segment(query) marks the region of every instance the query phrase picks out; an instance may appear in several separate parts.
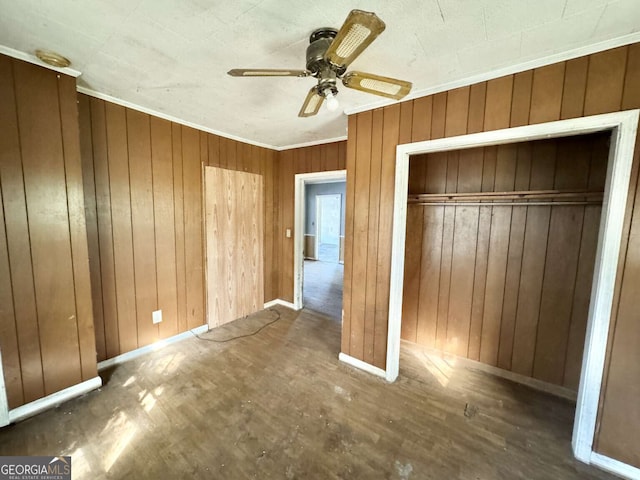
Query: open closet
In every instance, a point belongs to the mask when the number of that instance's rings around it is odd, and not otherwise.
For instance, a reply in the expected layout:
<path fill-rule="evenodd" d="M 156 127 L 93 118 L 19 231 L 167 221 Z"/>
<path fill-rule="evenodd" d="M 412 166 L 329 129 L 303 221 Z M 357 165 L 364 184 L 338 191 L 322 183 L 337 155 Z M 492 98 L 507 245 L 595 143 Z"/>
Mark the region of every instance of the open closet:
<path fill-rule="evenodd" d="M 410 160 L 402 322 L 402 339 L 430 348 L 472 360 L 565 389 L 566 396 L 575 395 L 579 383 L 607 165 L 610 132 L 412 156 Z"/>

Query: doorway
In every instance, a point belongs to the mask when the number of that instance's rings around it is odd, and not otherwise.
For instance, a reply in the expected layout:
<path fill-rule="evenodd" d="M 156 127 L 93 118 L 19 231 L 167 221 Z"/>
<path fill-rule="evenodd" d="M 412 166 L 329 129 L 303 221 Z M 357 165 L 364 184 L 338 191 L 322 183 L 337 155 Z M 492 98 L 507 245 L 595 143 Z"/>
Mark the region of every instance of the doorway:
<path fill-rule="evenodd" d="M 460 150 L 478 147 L 510 144 L 523 141 L 564 137 L 607 131 L 611 132 L 611 137 L 602 212 L 589 310 L 584 354 L 581 371 L 572 442 L 574 454 L 580 461 L 601 465 L 597 453 L 592 450 L 607 344 L 608 335 L 622 234 L 639 114 L 639 110 L 634 110 L 527 126 L 402 145 L 397 146 L 390 293 L 387 356 L 385 378 L 392 382 L 398 377 L 404 274 L 405 235 L 407 219 L 407 196 L 409 173 L 409 159 L 411 155 Z"/>
<path fill-rule="evenodd" d="M 294 288 L 294 305 L 299 309 L 305 307 L 338 321 L 342 320 L 343 259 L 346 186 L 346 171 L 332 171 L 295 175 Z"/>

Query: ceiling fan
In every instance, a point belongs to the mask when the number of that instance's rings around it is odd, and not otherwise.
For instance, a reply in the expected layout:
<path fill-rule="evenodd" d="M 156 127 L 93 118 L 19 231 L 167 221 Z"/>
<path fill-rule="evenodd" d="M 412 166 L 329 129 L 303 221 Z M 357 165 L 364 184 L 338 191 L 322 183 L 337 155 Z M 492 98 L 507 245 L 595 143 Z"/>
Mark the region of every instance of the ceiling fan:
<path fill-rule="evenodd" d="M 272 69 L 231 69 L 228 74 L 235 77 L 304 77 L 311 76 L 317 79 L 317 83 L 309 92 L 299 113 L 298 117 L 308 117 L 317 114 L 323 102 L 327 99 L 327 108 L 332 111 L 338 108 L 336 80 L 341 79 L 344 86 L 369 93 L 399 100 L 410 92 L 412 84 L 406 81 L 357 71 L 346 73 L 348 66 L 385 30 L 385 24 L 375 13 L 352 9 L 339 31 L 332 28 L 319 28 L 310 35 L 310 44 L 306 50 L 306 70 Z"/>

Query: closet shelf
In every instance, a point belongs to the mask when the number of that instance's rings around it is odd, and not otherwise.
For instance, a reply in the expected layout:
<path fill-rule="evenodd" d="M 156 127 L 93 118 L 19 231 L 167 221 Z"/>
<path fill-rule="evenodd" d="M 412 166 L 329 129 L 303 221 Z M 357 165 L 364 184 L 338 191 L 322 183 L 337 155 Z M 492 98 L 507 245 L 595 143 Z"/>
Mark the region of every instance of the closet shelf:
<path fill-rule="evenodd" d="M 552 205 L 597 205 L 602 203 L 604 191 L 579 190 L 529 190 L 523 191 L 484 192 L 460 193 L 440 193 L 408 194 L 408 204 L 442 206 L 450 205 L 471 206 L 481 205 L 506 206 L 518 205 L 529 206 Z"/>

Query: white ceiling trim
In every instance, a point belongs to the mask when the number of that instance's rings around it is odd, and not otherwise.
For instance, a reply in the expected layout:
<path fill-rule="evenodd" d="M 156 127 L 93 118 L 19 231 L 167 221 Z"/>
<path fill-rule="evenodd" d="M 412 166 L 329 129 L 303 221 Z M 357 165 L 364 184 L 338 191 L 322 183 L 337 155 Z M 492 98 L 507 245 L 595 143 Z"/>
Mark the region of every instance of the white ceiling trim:
<path fill-rule="evenodd" d="M 402 102 L 455 89 L 537 68 L 561 62 L 615 48 L 635 43 L 640 42 L 640 32 L 634 33 L 582 47 L 554 54 L 533 60 L 482 73 L 422 90 L 413 91 L 402 100 Z M 398 103 L 392 100 L 383 100 L 344 110 L 346 115 L 351 115 Z"/>
<path fill-rule="evenodd" d="M 347 135 L 343 135 L 345 136 L 341 136 L 323 140 L 313 141 L 296 144 L 280 147 L 273 147 L 279 151 L 288 150 L 297 148 L 301 148 L 320 145 L 338 142 L 347 140 Z"/>
<path fill-rule="evenodd" d="M 72 68 L 68 67 L 63 68 L 55 67 L 44 62 L 34 55 L 17 50 L 11 48 L 0 44 L 0 53 L 8 56 L 14 58 L 52 70 L 77 78 L 81 75 L 81 72 Z"/>

